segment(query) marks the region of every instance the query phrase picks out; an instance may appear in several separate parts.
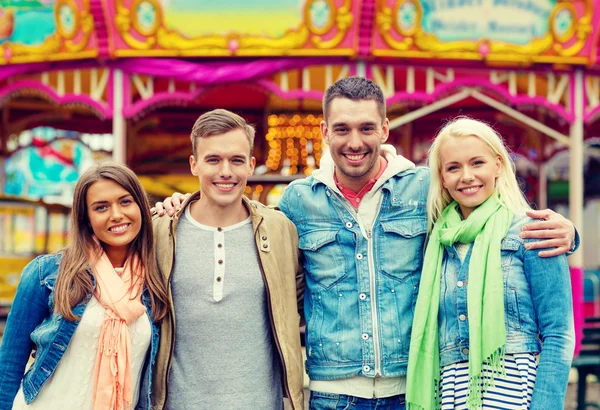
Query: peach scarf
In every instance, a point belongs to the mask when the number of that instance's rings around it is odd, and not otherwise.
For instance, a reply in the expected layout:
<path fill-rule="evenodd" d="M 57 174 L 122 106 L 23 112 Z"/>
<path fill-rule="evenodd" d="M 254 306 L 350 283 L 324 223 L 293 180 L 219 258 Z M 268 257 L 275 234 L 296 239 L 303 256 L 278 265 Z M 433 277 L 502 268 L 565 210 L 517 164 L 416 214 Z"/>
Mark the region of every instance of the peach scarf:
<path fill-rule="evenodd" d="M 104 251 L 92 267 L 97 283 L 94 295 L 102 306 L 106 309 L 98 343 L 98 348 L 95 366 L 95 383 L 93 396 L 94 410 L 129 410 L 132 405 L 133 392 L 130 362 L 130 350 L 131 344 L 129 335 L 128 326 L 134 323 L 147 311 L 141 300 L 144 272 L 137 256 L 127 259 L 121 277 L 117 274 Z"/>

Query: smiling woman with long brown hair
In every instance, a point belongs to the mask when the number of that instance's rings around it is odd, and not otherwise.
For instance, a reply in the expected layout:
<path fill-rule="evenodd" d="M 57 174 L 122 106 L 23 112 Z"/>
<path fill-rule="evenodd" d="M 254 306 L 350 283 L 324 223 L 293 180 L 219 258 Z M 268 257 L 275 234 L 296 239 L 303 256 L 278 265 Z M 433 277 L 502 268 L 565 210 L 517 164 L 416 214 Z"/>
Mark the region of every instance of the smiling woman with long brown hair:
<path fill-rule="evenodd" d="M 61 252 L 37 257 L 24 269 L 6 327 L 0 350 L 0 410 L 17 409 L 63 410 L 69 408 L 96 410 L 135 408 L 138 402 L 146 402 L 150 392 L 140 386 L 148 386 L 158 345 L 158 323 L 167 312 L 168 299 L 156 266 L 149 204 L 143 188 L 134 173 L 123 165 L 104 163 L 88 169 L 80 178 L 75 188 L 72 213 L 71 245 Z M 24 375 L 29 356 L 35 349 L 35 359 Z"/>

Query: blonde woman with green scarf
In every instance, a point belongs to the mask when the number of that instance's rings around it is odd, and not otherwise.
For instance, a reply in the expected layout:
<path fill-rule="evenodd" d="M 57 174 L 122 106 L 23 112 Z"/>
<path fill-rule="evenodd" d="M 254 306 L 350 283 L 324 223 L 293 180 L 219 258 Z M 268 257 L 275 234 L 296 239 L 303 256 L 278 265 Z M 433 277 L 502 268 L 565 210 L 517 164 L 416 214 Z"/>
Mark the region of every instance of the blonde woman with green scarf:
<path fill-rule="evenodd" d="M 459 118 L 448 124 L 440 131 L 430 150 L 431 183 L 428 200 L 428 214 L 430 230 L 413 324 L 409 356 L 406 399 L 408 409 L 561 409 L 563 405 L 575 343 L 570 279 L 565 255 L 541 258 L 537 249 L 528 250 L 531 239 L 520 239 L 521 226 L 534 221 L 524 214 L 530 209 L 519 188 L 507 150 L 500 136 L 487 124 L 467 118 Z"/>

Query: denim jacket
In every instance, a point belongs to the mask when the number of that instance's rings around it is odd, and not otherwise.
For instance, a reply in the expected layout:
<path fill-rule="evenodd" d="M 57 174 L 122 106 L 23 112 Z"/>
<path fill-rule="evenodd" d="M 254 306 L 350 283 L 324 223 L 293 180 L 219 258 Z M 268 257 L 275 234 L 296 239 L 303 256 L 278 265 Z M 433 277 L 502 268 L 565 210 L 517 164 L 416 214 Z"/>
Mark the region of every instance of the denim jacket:
<path fill-rule="evenodd" d="M 62 254 L 51 254 L 37 257 L 26 266 L 22 273 L 15 298 L 9 314 L 7 323 L 0 347 L 0 410 L 10 410 L 22 380 L 25 400 L 29 404 L 34 400 L 45 383 L 54 372 L 66 349 L 79 323 L 65 320 L 62 316 L 54 312 L 54 287 Z M 159 330 L 151 318 L 152 332 L 150 355 L 150 363 L 154 362 L 159 340 Z M 73 308 L 73 313 L 81 318 L 91 294 L 85 300 Z M 36 349 L 35 360 L 27 372 L 23 374 L 33 348 Z M 149 297 L 147 291 L 143 292 L 142 299 L 150 318 Z M 151 378 L 152 370 L 146 359 L 144 377 Z M 144 391 L 139 394 L 149 397 L 151 391 Z M 147 386 L 151 383 L 139 383 Z"/>
<path fill-rule="evenodd" d="M 279 205 L 288 218 L 295 223 L 299 234 L 299 243 L 305 271 L 304 309 L 306 322 L 307 373 L 312 380 L 327 380 L 342 379 L 360 375 L 370 377 L 393 377 L 406 375 L 410 334 L 420 278 L 424 243 L 427 229 L 426 202 L 429 185 L 429 169 L 417 168 L 411 167 L 388 177 L 379 188 L 382 194 L 372 226 L 360 226 L 356 211 L 339 192 L 333 182 L 333 167 L 331 166 L 328 184 L 314 176 L 291 183 L 286 189 Z"/>
<path fill-rule="evenodd" d="M 506 354 L 531 352 L 540 354 L 535 385 L 530 409 L 551 409 L 564 401 L 575 343 L 572 299 L 570 278 L 566 255 L 542 259 L 538 254 L 539 250 L 525 250 L 524 243 L 534 240 L 520 238 L 521 226 L 534 220 L 526 216 L 515 216 L 507 234 L 501 244 L 501 261 L 504 285 L 504 301 L 506 337 Z M 468 360 L 469 337 L 467 309 L 468 270 L 472 248 L 472 244 L 462 264 L 453 246 L 446 246 L 442 263 L 443 269 L 440 298 L 439 321 L 439 341 L 441 366 Z"/>

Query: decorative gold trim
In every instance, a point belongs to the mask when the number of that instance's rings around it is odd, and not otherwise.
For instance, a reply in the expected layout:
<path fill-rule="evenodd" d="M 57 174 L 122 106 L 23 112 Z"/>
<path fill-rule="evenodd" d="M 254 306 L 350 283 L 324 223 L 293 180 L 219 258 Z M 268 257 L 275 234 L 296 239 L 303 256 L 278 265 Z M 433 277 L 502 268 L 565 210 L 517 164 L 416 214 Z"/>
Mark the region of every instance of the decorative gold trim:
<path fill-rule="evenodd" d="M 560 43 L 564 43 L 571 39 L 575 31 L 576 22 L 577 18 L 577 12 L 573 4 L 567 3 L 563 3 L 555 6 L 550 16 L 549 23 L 550 31 L 553 37 L 556 41 Z M 567 32 L 562 35 L 558 35 L 555 30 L 555 21 L 558 13 L 564 10 L 568 10 L 573 18 Z"/>
<path fill-rule="evenodd" d="M 561 56 L 567 56 L 571 57 L 578 53 L 584 46 L 589 37 L 592 33 L 593 28 L 592 27 L 591 22 L 593 11 L 593 7 L 592 0 L 585 0 L 585 13 L 582 17 L 576 18 L 575 33 L 576 42 L 570 47 L 565 47 L 561 44 L 554 44 L 554 50 Z"/>
<path fill-rule="evenodd" d="M 77 35 L 78 31 L 78 27 L 80 24 L 80 17 L 75 4 L 73 0 L 57 0 L 55 7 L 54 14 L 56 25 L 56 29 L 59 34 L 66 39 L 72 39 Z M 74 21 L 72 32 L 67 32 L 61 23 L 60 16 L 60 11 L 63 6 L 67 6 L 73 13 Z"/>
<path fill-rule="evenodd" d="M 145 50 L 141 53 L 123 49 L 115 51 L 115 56 L 137 56 L 142 55 L 165 56 L 195 56 L 200 55 L 221 56 L 238 55 L 242 56 L 253 55 L 354 55 L 357 50 L 349 49 L 334 49 L 344 38 L 352 24 L 353 18 L 351 10 L 352 6 L 352 0 L 345 0 L 343 6 L 336 10 L 333 0 L 325 0 L 332 6 L 332 15 L 335 19 L 333 24 L 325 34 L 329 34 L 335 25 L 337 31 L 333 38 L 325 40 L 318 34 L 309 28 L 310 20 L 304 21 L 298 28 L 287 30 L 281 38 L 272 38 L 256 36 L 247 36 L 237 33 L 232 33 L 225 36 L 217 35 L 208 35 L 189 39 L 176 32 L 165 27 L 162 11 L 160 8 L 160 25 L 155 32 L 150 35 L 144 35 L 132 14 L 136 9 L 123 6 L 123 0 L 115 0 L 116 13 L 115 18 L 115 24 L 117 31 L 129 47 L 136 50 Z M 319 49 L 328 50 L 326 53 L 315 50 L 304 50 L 303 48 L 309 40 Z M 156 2 L 156 0 L 134 0 L 134 5 L 146 1 Z M 304 19 L 307 16 L 305 6 Z M 154 49 L 155 45 L 162 49 Z M 140 36 L 145 36 L 142 40 Z"/>
<path fill-rule="evenodd" d="M 343 39 L 352 25 L 353 21 L 352 8 L 352 0 L 345 0 L 343 5 L 337 10 L 336 23 L 337 32 L 334 37 L 329 40 L 323 40 L 321 36 L 312 36 L 311 41 L 318 49 L 331 49 L 337 46 Z"/>
<path fill-rule="evenodd" d="M 380 11 L 376 11 L 376 25 L 385 42 L 391 47 L 396 50 L 407 51 L 411 48 L 414 43 L 413 37 L 405 37 L 402 41 L 398 41 L 393 38 L 390 33 L 390 30 L 394 24 L 393 20 L 392 11 L 389 7 L 383 6 Z M 384 4 L 382 0 L 379 4 Z"/>
<path fill-rule="evenodd" d="M 163 17 L 162 9 L 159 3 L 155 0 L 134 0 L 131 6 L 130 19 L 131 17 L 131 23 L 136 31 L 143 35 L 147 37 L 152 36 L 157 32 L 160 27 L 162 23 Z M 149 29 L 145 29 L 139 21 L 137 13 L 137 8 L 143 3 L 150 3 L 154 8 L 156 12 L 156 19 L 154 25 Z"/>
<path fill-rule="evenodd" d="M 312 33 L 318 35 L 322 35 L 328 33 L 334 25 L 336 20 L 336 14 L 337 14 L 335 5 L 332 0 L 308 0 L 305 5 L 303 14 L 304 18 L 304 22 L 307 29 Z M 311 7 L 316 1 L 325 1 L 329 8 L 330 12 L 329 19 L 323 28 L 319 29 L 312 24 L 310 9 Z"/>
<path fill-rule="evenodd" d="M 417 29 L 421 24 L 423 12 L 422 8 L 419 2 L 415 0 L 401 0 L 396 3 L 393 9 L 391 15 L 394 28 L 402 35 L 406 37 L 410 37 L 416 33 Z M 397 16 L 400 9 L 404 4 L 410 2 L 415 6 L 417 13 L 414 26 L 410 30 L 405 30 L 398 24 L 398 20 Z"/>

